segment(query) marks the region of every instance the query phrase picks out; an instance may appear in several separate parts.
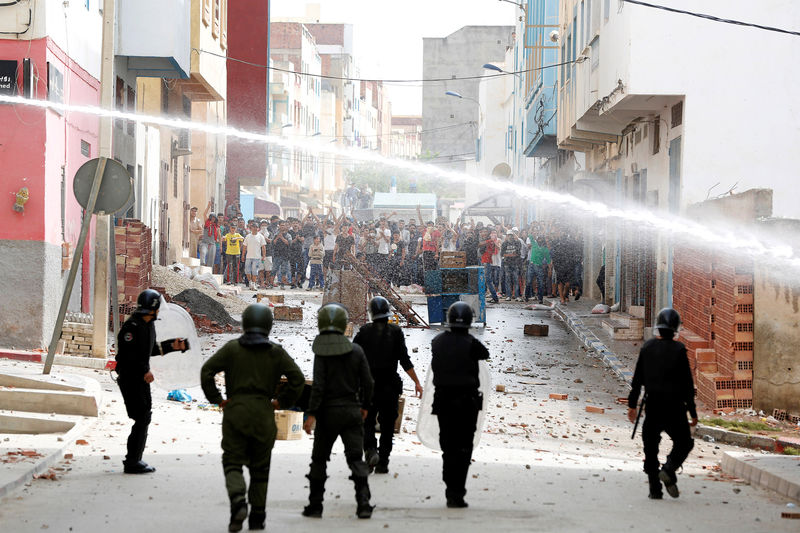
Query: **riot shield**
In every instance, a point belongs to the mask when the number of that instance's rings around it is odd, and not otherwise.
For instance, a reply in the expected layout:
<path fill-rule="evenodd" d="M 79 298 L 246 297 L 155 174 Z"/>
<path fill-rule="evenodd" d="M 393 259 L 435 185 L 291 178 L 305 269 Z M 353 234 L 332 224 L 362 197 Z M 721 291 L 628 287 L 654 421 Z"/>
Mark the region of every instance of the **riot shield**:
<path fill-rule="evenodd" d="M 155 384 L 160 388 L 170 390 L 194 387 L 200 385 L 200 372 L 203 362 L 200 343 L 192 318 L 187 311 L 178 305 L 166 303 L 162 297 L 158 318 L 155 322 L 156 335 L 158 343 L 173 338 L 186 338 L 189 344 L 189 349 L 185 352 L 171 352 L 162 357 L 151 357 L 150 366 L 155 378 Z"/>
<path fill-rule="evenodd" d="M 435 388 L 433 382 L 433 372 L 429 367 L 417 421 L 417 435 L 424 446 L 436 450 L 440 450 L 439 439 L 439 428 L 438 417 L 431 413 Z M 491 390 L 491 380 L 489 367 L 486 361 L 480 360 L 479 365 L 479 389 L 483 395 L 483 409 L 479 412 L 472 446 L 477 447 L 480 439 L 485 418 Z"/>

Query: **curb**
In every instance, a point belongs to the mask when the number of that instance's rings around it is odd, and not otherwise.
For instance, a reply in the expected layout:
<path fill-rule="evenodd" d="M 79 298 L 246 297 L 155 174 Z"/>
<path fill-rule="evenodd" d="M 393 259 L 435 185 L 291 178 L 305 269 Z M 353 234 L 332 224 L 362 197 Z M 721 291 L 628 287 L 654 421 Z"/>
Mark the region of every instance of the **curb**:
<path fill-rule="evenodd" d="M 775 438 L 759 435 L 753 435 L 731 431 L 716 427 L 698 424 L 694 431 L 695 437 L 703 437 L 707 436 L 713 438 L 713 442 L 727 444 L 755 450 L 762 450 L 780 454 L 784 452 L 785 448 L 790 447 L 799 448 L 800 444 L 793 439 L 789 438 Z"/>
<path fill-rule="evenodd" d="M 756 456 L 742 452 L 724 452 L 721 462 L 721 470 L 727 474 L 742 479 L 747 482 L 775 492 L 782 496 L 796 500 L 800 500 L 800 483 L 791 479 L 786 476 L 792 464 L 800 465 L 800 457 L 788 456 Z"/>
<path fill-rule="evenodd" d="M 578 338 L 586 348 L 596 353 L 606 366 L 619 378 L 630 386 L 633 376 L 633 372 L 621 362 L 611 350 L 592 332 L 574 312 L 565 310 L 556 305 L 554 308 L 555 313 Z"/>
<path fill-rule="evenodd" d="M 56 355 L 54 359 L 54 365 L 68 366 L 97 369 L 103 369 L 107 368 L 108 361 L 113 361 L 113 359 L 60 355 Z M 43 363 L 46 355 L 39 352 L 35 352 L 15 350 L 0 350 L 0 359 L 6 359 L 25 362 Z"/>
<path fill-rule="evenodd" d="M 43 473 L 52 466 L 63 459 L 65 450 L 96 424 L 100 416 L 99 412 L 102 404 L 102 387 L 96 380 L 86 377 L 82 377 L 85 386 L 84 392 L 94 394 L 98 409 L 98 417 L 83 417 L 76 422 L 73 428 L 64 434 L 59 446 L 55 448 L 48 448 L 49 453 L 30 465 L 12 480 L 0 486 L 0 498 L 4 498 L 21 486 L 29 482 L 35 475 Z"/>

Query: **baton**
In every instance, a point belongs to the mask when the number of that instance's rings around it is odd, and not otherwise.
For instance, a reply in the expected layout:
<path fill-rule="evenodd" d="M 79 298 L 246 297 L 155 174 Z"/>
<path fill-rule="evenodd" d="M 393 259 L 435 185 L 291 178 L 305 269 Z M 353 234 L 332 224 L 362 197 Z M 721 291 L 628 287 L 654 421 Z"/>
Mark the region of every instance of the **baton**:
<path fill-rule="evenodd" d="M 638 411 L 636 419 L 631 437 L 631 439 L 634 439 L 640 420 L 645 403 L 647 398 L 646 392 L 639 405 Z"/>

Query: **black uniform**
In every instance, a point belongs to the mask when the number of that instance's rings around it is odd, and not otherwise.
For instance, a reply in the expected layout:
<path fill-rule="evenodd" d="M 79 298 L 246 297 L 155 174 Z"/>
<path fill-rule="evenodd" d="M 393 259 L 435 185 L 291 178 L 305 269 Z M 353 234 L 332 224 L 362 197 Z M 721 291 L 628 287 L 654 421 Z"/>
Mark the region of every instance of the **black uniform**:
<path fill-rule="evenodd" d="M 315 355 L 313 373 L 313 383 L 307 413 L 316 417 L 315 438 L 312 451 L 312 460 L 308 477 L 310 481 L 310 500 L 312 504 L 322 502 L 328 462 L 333 444 L 337 438 L 341 437 L 345 450 L 345 456 L 358 490 L 360 482 L 365 485 L 369 470 L 363 459 L 363 422 L 360 410 L 369 408 L 373 393 L 373 381 L 365 355 L 360 346 L 353 345 L 350 352 L 340 355 Z"/>
<path fill-rule="evenodd" d="M 375 433 L 376 422 L 380 424 L 381 430 L 379 456 L 380 464 L 387 465 L 392 448 L 394 427 L 398 414 L 398 402 L 402 389 L 402 381 L 397 371 L 397 365 L 400 364 L 405 372 L 414 368 L 408 354 L 401 328 L 384 320 L 363 325 L 352 341 L 364 349 L 374 383 L 374 394 L 365 423 L 364 438 L 364 449 L 368 452 L 377 448 Z"/>
<path fill-rule="evenodd" d="M 694 396 L 694 385 L 685 346 L 680 342 L 670 339 L 651 339 L 642 346 L 635 369 L 628 401 L 629 407 L 636 408 L 639 397 L 640 389 L 644 385 L 646 395 L 645 414 L 642 431 L 645 458 L 644 463 L 644 471 L 650 476 L 657 476 L 659 471 L 658 450 L 662 432 L 666 432 L 673 441 L 673 446 L 664 466 L 673 472 L 681 466 L 694 445 L 686 415 L 687 410 L 692 418 L 697 418 Z"/>
<path fill-rule="evenodd" d="M 440 432 L 439 439 L 443 457 L 443 480 L 446 485 L 446 496 L 448 500 L 463 500 L 466 493 L 465 487 L 473 448 L 473 440 L 477 422 L 478 413 L 482 408 L 483 399 L 480 390 L 478 361 L 488 359 L 490 354 L 484 345 L 465 330 L 445 331 L 432 340 L 432 356 L 431 367 L 435 389 L 432 413 L 438 416 Z"/>
<path fill-rule="evenodd" d="M 151 356 L 162 355 L 174 351 L 171 346 L 174 338 L 157 344 L 154 320 L 145 321 L 140 313 L 134 313 L 121 327 L 118 336 L 116 362 L 117 382 L 123 397 L 128 416 L 135 421 L 127 442 L 126 464 L 134 464 L 141 461 L 147 437 L 148 427 L 151 420 L 151 411 L 152 403 L 150 385 L 143 378 L 150 370 L 149 360 Z"/>

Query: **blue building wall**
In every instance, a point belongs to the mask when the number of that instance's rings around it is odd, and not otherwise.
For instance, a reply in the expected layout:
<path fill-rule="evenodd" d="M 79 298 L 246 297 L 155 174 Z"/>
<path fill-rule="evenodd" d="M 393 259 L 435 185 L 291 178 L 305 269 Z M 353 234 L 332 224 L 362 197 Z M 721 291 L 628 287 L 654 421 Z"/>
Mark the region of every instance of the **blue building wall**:
<path fill-rule="evenodd" d="M 527 31 L 525 37 L 525 56 L 526 68 L 539 68 L 527 73 L 530 83 L 528 93 L 524 97 L 525 113 L 524 146 L 526 156 L 553 157 L 557 154 L 556 142 L 557 122 L 557 85 L 559 68 L 552 66 L 558 64 L 558 44 L 551 41 L 549 35 L 551 31 L 558 29 L 558 0 L 527 0 Z"/>

